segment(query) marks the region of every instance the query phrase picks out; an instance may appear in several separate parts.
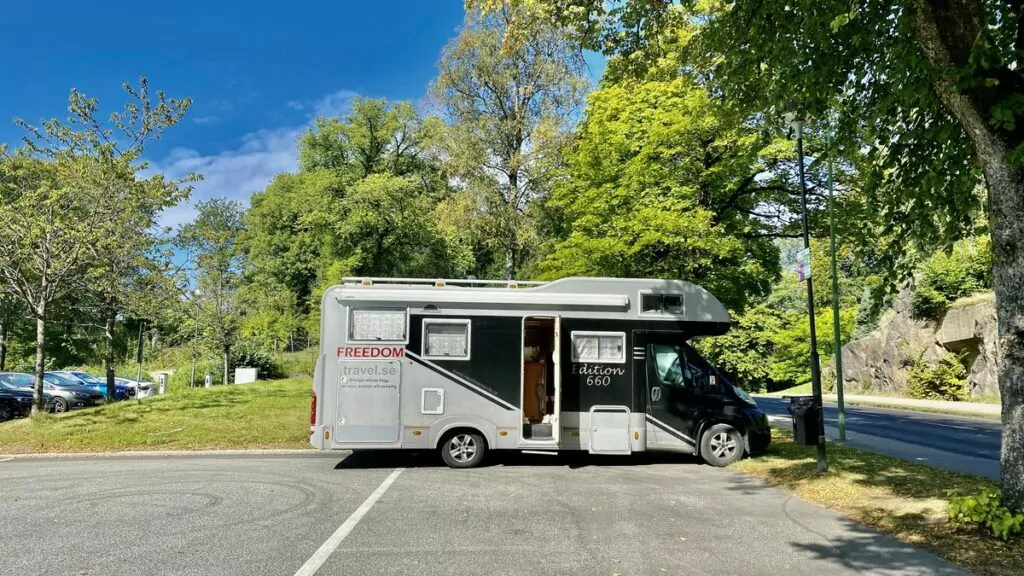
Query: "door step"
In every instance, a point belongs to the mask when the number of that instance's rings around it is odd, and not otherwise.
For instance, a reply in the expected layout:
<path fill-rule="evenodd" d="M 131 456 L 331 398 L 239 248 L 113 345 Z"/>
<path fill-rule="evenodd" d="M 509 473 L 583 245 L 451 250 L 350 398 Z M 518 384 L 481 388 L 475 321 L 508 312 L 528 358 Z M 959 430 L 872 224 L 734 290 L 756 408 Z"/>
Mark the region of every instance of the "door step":
<path fill-rule="evenodd" d="M 559 455 L 557 451 L 537 450 L 522 450 L 522 453 L 527 454 L 533 454 L 546 455 L 555 456 Z"/>
<path fill-rule="evenodd" d="M 553 425 L 549 423 L 537 423 L 535 424 L 524 424 L 523 426 L 524 438 L 534 440 L 553 439 Z"/>

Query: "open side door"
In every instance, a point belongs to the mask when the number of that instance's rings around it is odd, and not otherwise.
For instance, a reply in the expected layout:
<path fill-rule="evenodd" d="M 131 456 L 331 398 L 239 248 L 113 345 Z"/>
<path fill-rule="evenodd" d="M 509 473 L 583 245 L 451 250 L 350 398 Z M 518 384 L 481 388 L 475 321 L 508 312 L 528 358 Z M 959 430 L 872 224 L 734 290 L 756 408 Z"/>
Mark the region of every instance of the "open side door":
<path fill-rule="evenodd" d="M 520 388 L 521 444 L 531 447 L 557 448 L 560 436 L 561 387 L 562 377 L 560 368 L 561 360 L 560 316 L 526 316 L 522 321 Z M 527 352 L 535 349 L 540 351 L 535 358 L 528 358 Z M 551 411 L 547 410 L 549 396 Z"/>

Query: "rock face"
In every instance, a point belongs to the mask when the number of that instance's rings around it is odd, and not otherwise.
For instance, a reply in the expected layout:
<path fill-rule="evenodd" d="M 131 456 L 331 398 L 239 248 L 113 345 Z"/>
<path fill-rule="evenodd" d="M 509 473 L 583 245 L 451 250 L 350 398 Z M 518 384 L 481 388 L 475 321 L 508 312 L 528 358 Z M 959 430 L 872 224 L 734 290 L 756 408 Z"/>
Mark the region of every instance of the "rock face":
<path fill-rule="evenodd" d="M 903 293 L 883 316 L 878 327 L 866 337 L 848 343 L 842 348 L 844 391 L 865 393 L 878 392 L 901 393 L 906 389 L 908 371 L 913 359 L 920 354 L 928 363 L 935 364 L 947 352 L 963 354 L 969 373 L 969 380 L 972 396 L 998 394 L 997 370 L 998 350 L 996 315 L 994 297 L 984 297 L 969 305 L 950 309 L 940 323 L 914 319 L 911 315 L 909 293 Z M 825 371 L 825 383 L 834 387 L 834 360 Z"/>

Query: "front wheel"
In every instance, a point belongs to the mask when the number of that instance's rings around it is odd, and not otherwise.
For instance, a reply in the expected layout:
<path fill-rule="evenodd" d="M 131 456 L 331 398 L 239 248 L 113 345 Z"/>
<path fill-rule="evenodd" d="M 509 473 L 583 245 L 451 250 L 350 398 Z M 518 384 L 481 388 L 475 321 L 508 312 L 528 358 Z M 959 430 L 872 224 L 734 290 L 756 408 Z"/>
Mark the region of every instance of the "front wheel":
<path fill-rule="evenodd" d="M 743 438 L 739 431 L 733 427 L 725 424 L 719 424 L 711 427 L 702 435 L 700 455 L 708 464 L 718 467 L 725 467 L 742 458 L 744 451 L 744 445 Z"/>
<path fill-rule="evenodd" d="M 483 437 L 475 432 L 456 432 L 445 441 L 441 448 L 442 461 L 451 468 L 473 468 L 481 463 L 486 452 L 486 446 Z"/>
<path fill-rule="evenodd" d="M 0 422 L 14 419 L 15 413 L 12 407 L 8 403 L 0 404 Z"/>
<path fill-rule="evenodd" d="M 69 411 L 69 405 L 66 399 L 57 396 L 54 400 L 54 413 L 63 413 Z"/>

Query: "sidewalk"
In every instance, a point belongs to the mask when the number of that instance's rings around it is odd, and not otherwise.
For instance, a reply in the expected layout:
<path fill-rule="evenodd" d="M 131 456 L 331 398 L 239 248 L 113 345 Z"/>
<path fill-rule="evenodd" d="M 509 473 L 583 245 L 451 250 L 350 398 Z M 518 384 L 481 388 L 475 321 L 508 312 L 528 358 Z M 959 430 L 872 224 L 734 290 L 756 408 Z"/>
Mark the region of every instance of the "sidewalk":
<path fill-rule="evenodd" d="M 913 399 L 900 397 L 845 394 L 844 399 L 845 404 L 887 407 L 900 407 L 910 409 L 928 410 L 955 413 L 994 416 L 1001 415 L 1001 405 L 977 403 Z M 837 403 L 837 396 L 833 394 L 823 394 L 823 401 L 830 403 Z M 770 393 L 759 396 L 779 398 L 784 397 L 783 393 Z"/>

